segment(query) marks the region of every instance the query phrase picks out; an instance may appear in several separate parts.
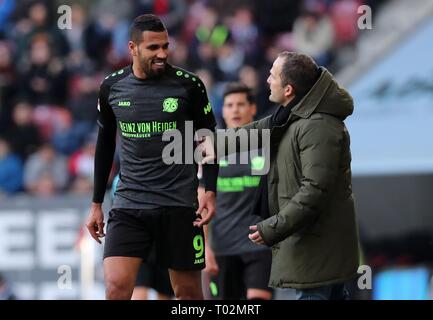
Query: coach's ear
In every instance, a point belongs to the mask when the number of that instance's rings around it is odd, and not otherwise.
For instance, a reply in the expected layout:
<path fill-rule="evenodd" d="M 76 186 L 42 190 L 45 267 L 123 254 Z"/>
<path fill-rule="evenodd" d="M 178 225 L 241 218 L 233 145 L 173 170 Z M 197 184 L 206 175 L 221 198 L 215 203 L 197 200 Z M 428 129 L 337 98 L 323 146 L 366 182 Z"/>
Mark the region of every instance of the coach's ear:
<path fill-rule="evenodd" d="M 295 92 L 294 87 L 290 84 L 288 84 L 284 89 L 284 96 L 289 99 L 290 99 L 295 96 Z"/>
<path fill-rule="evenodd" d="M 128 47 L 130 51 L 131 56 L 137 56 L 137 46 L 133 41 L 129 41 L 128 43 Z"/>

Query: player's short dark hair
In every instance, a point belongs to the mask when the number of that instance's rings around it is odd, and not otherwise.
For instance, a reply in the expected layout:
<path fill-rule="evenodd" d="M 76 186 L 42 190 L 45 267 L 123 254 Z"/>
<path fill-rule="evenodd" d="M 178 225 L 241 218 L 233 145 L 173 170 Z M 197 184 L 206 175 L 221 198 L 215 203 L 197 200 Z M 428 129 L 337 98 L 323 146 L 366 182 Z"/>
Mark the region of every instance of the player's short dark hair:
<path fill-rule="evenodd" d="M 236 93 L 243 93 L 246 95 L 247 101 L 251 104 L 255 103 L 254 96 L 251 89 L 248 86 L 241 82 L 232 82 L 228 84 L 227 84 L 224 91 L 223 95 L 223 99 L 224 98 L 228 95 Z"/>
<path fill-rule="evenodd" d="M 136 43 L 140 43 L 142 36 L 142 32 L 146 31 L 159 32 L 163 32 L 167 30 L 165 26 L 162 22 L 158 16 L 151 14 L 144 14 L 135 18 L 130 26 L 129 33 L 130 40 Z"/>
<path fill-rule="evenodd" d="M 283 58 L 284 60 L 280 76 L 282 81 L 282 85 L 283 87 L 289 84 L 293 87 L 296 95 L 303 96 L 310 90 L 317 80 L 320 74 L 320 71 L 317 65 L 311 57 L 307 55 L 299 53 L 285 51 L 280 53 L 278 57 Z"/>

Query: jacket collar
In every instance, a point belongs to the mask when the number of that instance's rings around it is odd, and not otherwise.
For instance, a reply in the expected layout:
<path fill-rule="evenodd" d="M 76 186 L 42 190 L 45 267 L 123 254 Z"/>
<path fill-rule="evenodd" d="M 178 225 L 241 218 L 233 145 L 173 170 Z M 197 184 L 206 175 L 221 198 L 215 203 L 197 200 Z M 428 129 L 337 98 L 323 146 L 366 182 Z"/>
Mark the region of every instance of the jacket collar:
<path fill-rule="evenodd" d="M 292 108 L 292 114 L 302 118 L 309 118 L 313 112 L 314 113 L 318 106 L 320 102 L 326 94 L 329 87 L 332 83 L 331 78 L 332 77 L 325 67 L 320 67 L 321 74 L 319 78 L 307 94 L 301 99 L 297 105 Z"/>

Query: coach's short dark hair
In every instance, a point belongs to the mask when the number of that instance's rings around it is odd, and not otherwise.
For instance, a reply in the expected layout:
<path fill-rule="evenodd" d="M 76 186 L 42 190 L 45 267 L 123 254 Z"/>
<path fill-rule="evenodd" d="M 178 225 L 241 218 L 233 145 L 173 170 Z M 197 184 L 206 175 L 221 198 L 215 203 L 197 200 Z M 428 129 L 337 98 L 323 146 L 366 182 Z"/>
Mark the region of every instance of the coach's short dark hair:
<path fill-rule="evenodd" d="M 254 96 L 251 89 L 248 86 L 241 82 L 232 82 L 228 84 L 227 84 L 224 91 L 223 95 L 223 99 L 224 98 L 228 95 L 236 93 L 243 93 L 246 95 L 247 101 L 251 104 L 255 103 Z"/>
<path fill-rule="evenodd" d="M 280 76 L 282 81 L 282 85 L 283 87 L 289 84 L 294 88 L 295 94 L 301 96 L 306 94 L 310 90 L 317 80 L 320 74 L 318 66 L 310 56 L 304 54 L 293 52 L 283 51 L 285 52 L 280 53 L 279 57 L 284 59 Z"/>
<path fill-rule="evenodd" d="M 161 32 L 166 31 L 166 28 L 158 16 L 151 14 L 144 14 L 135 18 L 130 27 L 129 34 L 130 40 L 136 43 L 140 43 L 142 36 L 142 32 L 147 31 L 157 32 Z"/>

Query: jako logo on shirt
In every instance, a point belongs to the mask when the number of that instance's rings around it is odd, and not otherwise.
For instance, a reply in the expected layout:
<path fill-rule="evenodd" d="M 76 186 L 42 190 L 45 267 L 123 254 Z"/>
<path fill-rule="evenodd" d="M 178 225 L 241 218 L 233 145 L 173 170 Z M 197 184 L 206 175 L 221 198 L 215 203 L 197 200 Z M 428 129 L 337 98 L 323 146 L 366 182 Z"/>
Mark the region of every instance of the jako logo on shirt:
<path fill-rule="evenodd" d="M 178 99 L 176 98 L 166 98 L 163 102 L 163 111 L 171 113 L 177 110 L 178 106 Z"/>
<path fill-rule="evenodd" d="M 118 106 L 123 107 L 129 107 L 131 106 L 131 102 L 129 101 L 119 101 Z"/>

